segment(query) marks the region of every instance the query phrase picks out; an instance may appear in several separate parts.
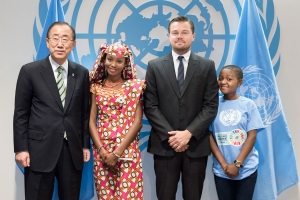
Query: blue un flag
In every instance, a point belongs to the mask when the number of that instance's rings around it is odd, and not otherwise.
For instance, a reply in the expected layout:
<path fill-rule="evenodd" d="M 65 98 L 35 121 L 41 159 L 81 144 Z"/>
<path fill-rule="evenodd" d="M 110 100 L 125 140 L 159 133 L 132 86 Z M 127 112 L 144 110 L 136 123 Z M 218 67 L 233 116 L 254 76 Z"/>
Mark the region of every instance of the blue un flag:
<path fill-rule="evenodd" d="M 39 46 L 36 57 L 36 60 L 42 59 L 48 56 L 50 54 L 46 45 L 47 31 L 49 27 L 53 22 L 60 21 L 65 21 L 64 12 L 61 4 L 61 0 L 51 0 L 48 11 L 47 16 L 45 20 Z M 92 152 L 90 161 L 84 164 L 81 186 L 80 196 L 80 200 L 90 200 L 94 195 L 93 169 L 93 163 Z M 58 200 L 57 185 L 56 183 L 52 200 Z M 70 55 L 69 54 L 69 59 L 74 61 L 74 57 L 72 51 Z"/>
<path fill-rule="evenodd" d="M 36 60 L 42 59 L 49 55 L 49 51 L 46 44 L 47 32 L 47 31 L 49 27 L 53 22 L 60 21 L 65 21 L 64 12 L 60 0 L 51 0 L 45 21 L 43 27 L 43 29 L 40 41 L 39 46 L 36 57 Z M 73 54 L 71 53 L 69 57 L 72 60 L 74 60 Z"/>
<path fill-rule="evenodd" d="M 282 106 L 268 49 L 267 44 L 256 5 L 255 0 L 245 0 L 240 20 L 234 48 L 232 63 L 241 67 L 244 73 L 244 82 L 239 90 L 240 94 L 248 97 L 254 100 L 259 110 L 264 122 L 266 128 L 257 134 L 256 146 L 259 152 L 259 165 L 257 181 L 253 199 L 258 200 L 275 200 L 278 194 L 287 188 L 297 183 L 298 179 L 295 157 L 292 142 Z"/>

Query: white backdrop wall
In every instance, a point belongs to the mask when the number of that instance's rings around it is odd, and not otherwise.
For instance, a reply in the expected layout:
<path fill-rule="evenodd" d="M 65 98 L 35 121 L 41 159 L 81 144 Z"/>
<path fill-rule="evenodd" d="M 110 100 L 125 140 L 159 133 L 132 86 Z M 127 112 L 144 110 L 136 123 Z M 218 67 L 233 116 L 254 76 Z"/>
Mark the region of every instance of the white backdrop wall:
<path fill-rule="evenodd" d="M 1 199 L 14 200 L 20 200 L 24 199 L 23 195 L 24 189 L 23 176 L 16 167 L 14 159 L 12 123 L 15 85 L 19 70 L 22 65 L 33 60 L 33 57 L 36 53 L 32 39 L 33 24 L 38 12 L 38 0 L 23 1 L 13 0 L 1 0 L 0 5 L 0 88 L 1 93 L 0 102 L 0 127 L 2 138 L 0 142 L 1 157 L 0 174 L 0 191 Z M 292 0 L 274 0 L 275 8 L 275 13 L 277 14 L 281 29 L 280 50 L 281 62 L 281 66 L 277 75 L 277 81 L 288 124 L 291 131 L 298 166 L 300 167 L 300 135 L 299 117 L 300 109 L 300 95 L 297 85 L 297 80 L 300 69 L 298 66 L 298 62 L 300 41 L 298 37 L 300 33 L 299 15 L 300 1 Z M 299 184 L 285 191 L 279 196 L 279 200 L 300 200 L 299 188 Z M 206 186 L 202 200 L 215 200 L 216 196 L 213 189 Z M 154 191 L 148 191 L 147 198 L 151 200 L 150 193 Z M 145 184 L 152 184 L 151 180 L 147 179 Z M 151 157 L 147 155 L 145 159 L 152 161 Z M 148 165 L 146 170 L 151 170 L 152 166 Z M 300 171 L 298 167 L 298 175 Z M 207 179 L 209 182 L 210 176 Z"/>

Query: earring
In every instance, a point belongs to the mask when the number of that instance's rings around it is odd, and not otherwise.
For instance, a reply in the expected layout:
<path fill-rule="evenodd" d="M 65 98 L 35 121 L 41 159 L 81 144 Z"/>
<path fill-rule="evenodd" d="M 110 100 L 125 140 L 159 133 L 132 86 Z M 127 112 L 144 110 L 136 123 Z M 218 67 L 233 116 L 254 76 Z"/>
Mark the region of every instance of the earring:
<path fill-rule="evenodd" d="M 126 77 L 125 67 L 122 71 L 122 77 L 125 81 Z"/>

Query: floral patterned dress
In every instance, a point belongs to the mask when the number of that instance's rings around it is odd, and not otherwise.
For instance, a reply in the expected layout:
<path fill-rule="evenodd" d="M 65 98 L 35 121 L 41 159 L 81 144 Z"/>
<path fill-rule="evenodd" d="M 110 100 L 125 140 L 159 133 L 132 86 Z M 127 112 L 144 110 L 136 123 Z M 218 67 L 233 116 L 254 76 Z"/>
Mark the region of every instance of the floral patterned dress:
<path fill-rule="evenodd" d="M 99 84 L 92 84 L 90 89 L 92 93 L 96 95 L 96 102 L 98 111 L 97 124 L 98 135 L 105 149 L 110 152 L 113 152 L 116 147 L 121 143 L 132 124 L 135 118 L 135 111 L 138 104 L 141 99 L 142 94 L 145 87 L 145 81 L 143 80 L 134 79 L 125 81 L 120 89 L 114 90 L 111 88 L 106 88 Z M 136 138 L 121 156 L 116 165 L 117 172 L 115 173 L 107 169 L 103 164 L 98 153 L 97 149 L 93 146 L 94 162 L 94 177 L 98 199 L 116 200 L 143 199 L 143 180 L 141 156 L 138 143 L 138 138 Z"/>

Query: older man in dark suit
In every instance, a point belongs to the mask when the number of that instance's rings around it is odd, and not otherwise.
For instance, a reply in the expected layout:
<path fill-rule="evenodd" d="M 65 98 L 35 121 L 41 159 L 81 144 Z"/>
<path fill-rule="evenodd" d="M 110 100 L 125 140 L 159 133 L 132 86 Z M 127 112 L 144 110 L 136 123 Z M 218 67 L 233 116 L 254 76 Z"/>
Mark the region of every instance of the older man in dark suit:
<path fill-rule="evenodd" d="M 148 145 L 148 151 L 154 155 L 154 168 L 156 176 L 156 189 L 158 200 L 175 200 L 178 183 L 181 175 L 183 188 L 183 199 L 188 200 L 197 200 L 201 198 L 202 191 L 207 161 L 207 157 L 210 153 L 208 128 L 217 113 L 218 103 L 218 87 L 214 62 L 198 56 L 191 52 L 191 45 L 195 37 L 194 30 L 194 23 L 187 18 L 181 16 L 173 19 L 169 24 L 168 30 L 169 34 L 169 38 L 172 48 L 171 54 L 161 58 L 155 59 L 149 62 L 146 75 L 147 87 L 145 94 L 145 113 L 152 127 Z"/>
<path fill-rule="evenodd" d="M 25 199 L 30 200 L 50 200 L 52 196 L 55 176 L 58 181 L 58 191 L 60 199 L 69 200 L 79 199 L 79 196 L 83 161 L 88 161 L 90 157 L 89 146 L 89 133 L 88 129 L 89 111 L 89 81 L 88 70 L 82 66 L 68 60 L 68 56 L 75 45 L 75 31 L 68 23 L 62 22 L 55 22 L 49 28 L 47 35 L 47 46 L 50 52 L 50 56 L 42 60 L 36 61 L 25 65 L 21 68 L 17 82 L 15 98 L 14 125 L 14 148 L 16 161 L 20 163 L 25 169 Z"/>

